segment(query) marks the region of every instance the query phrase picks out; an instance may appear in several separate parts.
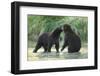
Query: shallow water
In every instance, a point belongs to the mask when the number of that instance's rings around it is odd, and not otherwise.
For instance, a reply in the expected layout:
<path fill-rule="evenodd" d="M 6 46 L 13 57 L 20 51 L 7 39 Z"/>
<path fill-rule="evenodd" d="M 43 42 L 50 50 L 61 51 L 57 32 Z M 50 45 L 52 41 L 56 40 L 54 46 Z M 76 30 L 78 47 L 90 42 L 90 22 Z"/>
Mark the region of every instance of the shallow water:
<path fill-rule="evenodd" d="M 28 48 L 27 60 L 30 61 L 44 60 L 58 60 L 71 59 L 84 59 L 88 58 L 88 51 L 87 53 L 88 49 L 85 47 L 83 48 L 82 49 L 81 47 L 80 52 L 76 53 L 69 53 L 67 52 L 67 48 L 62 52 L 56 53 L 56 50 L 55 49 L 51 49 L 51 53 L 43 53 L 44 49 L 43 48 L 39 49 L 37 53 L 33 53 L 33 49 L 35 48 Z"/>

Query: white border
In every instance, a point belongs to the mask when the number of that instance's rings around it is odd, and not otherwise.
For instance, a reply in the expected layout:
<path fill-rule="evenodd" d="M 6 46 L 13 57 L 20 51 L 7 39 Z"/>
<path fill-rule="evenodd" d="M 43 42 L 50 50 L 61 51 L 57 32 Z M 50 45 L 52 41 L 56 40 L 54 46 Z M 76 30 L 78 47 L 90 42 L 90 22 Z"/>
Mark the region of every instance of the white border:
<path fill-rule="evenodd" d="M 94 64 L 94 11 L 86 10 L 81 10 L 65 9 L 50 8 L 36 7 L 27 7 L 23 6 L 25 7 L 20 7 L 20 70 L 38 69 L 51 68 L 69 67 L 87 66 L 93 66 Z M 43 15 L 51 15 L 66 16 L 87 16 L 88 18 L 88 59 L 73 59 L 69 60 L 71 59 L 65 60 L 59 60 L 53 61 L 55 60 L 51 61 L 53 60 L 47 61 L 36 61 L 32 62 L 34 61 L 31 62 L 27 61 L 27 14 Z"/>

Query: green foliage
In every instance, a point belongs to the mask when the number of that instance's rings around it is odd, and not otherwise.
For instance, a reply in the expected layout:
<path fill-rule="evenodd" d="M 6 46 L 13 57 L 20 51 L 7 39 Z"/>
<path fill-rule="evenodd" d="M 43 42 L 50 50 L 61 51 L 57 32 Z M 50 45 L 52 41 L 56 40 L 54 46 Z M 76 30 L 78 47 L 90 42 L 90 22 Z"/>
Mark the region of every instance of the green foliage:
<path fill-rule="evenodd" d="M 86 17 L 72 16 L 44 16 L 32 15 L 28 15 L 28 41 L 29 45 L 28 43 L 29 47 L 30 45 L 34 46 L 34 43 L 38 41 L 37 40 L 40 34 L 44 32 L 50 32 L 54 30 L 56 28 L 63 25 L 63 24 L 67 24 L 66 23 L 71 25 L 72 29 L 79 35 L 82 41 L 83 42 L 87 42 L 87 38 L 88 30 L 87 32 L 88 18 Z M 63 38 L 63 33 L 61 35 Z"/>

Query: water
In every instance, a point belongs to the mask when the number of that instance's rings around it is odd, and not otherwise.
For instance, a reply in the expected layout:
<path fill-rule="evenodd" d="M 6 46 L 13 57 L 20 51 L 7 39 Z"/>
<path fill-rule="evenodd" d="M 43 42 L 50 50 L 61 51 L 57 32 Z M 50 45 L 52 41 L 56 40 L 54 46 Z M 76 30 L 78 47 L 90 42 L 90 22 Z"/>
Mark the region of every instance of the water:
<path fill-rule="evenodd" d="M 33 49 L 35 48 L 28 48 L 27 60 L 30 61 L 44 60 L 58 60 L 71 59 L 84 59 L 88 58 L 88 51 L 87 53 L 88 49 L 85 47 L 84 47 L 80 49 L 80 52 L 76 53 L 68 53 L 67 50 L 68 52 L 67 48 L 62 52 L 58 53 L 57 54 L 55 49 L 53 49 L 55 48 L 51 49 L 51 53 L 43 53 L 44 49 L 43 48 L 39 49 L 37 53 L 33 53 Z"/>

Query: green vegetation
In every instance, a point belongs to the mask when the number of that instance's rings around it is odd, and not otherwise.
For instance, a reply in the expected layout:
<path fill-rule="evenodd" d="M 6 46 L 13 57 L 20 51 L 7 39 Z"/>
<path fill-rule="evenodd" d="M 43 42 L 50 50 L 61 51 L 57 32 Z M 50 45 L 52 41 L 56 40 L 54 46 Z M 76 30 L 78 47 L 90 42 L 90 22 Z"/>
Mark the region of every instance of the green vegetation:
<path fill-rule="evenodd" d="M 77 16 L 44 16 L 32 15 L 28 15 L 28 47 L 34 47 L 32 46 L 36 45 L 37 40 L 40 34 L 44 32 L 50 32 L 54 30 L 56 28 L 60 26 L 63 26 L 63 24 L 67 24 L 66 23 L 71 25 L 72 29 L 80 36 L 82 42 L 83 42 L 87 43 L 87 39 L 88 29 L 87 31 L 88 27 L 87 24 L 88 26 L 88 18 L 87 17 L 83 17 L 79 16 L 81 17 Z M 63 33 L 61 35 L 63 38 Z"/>

